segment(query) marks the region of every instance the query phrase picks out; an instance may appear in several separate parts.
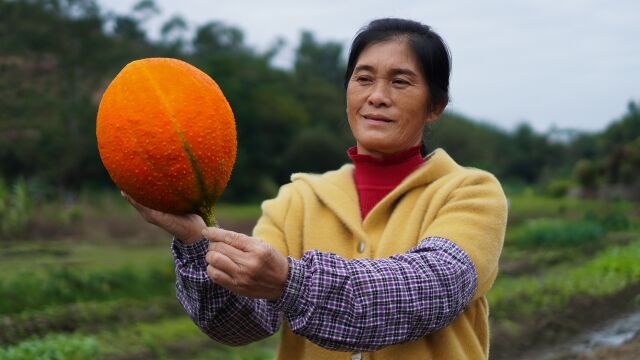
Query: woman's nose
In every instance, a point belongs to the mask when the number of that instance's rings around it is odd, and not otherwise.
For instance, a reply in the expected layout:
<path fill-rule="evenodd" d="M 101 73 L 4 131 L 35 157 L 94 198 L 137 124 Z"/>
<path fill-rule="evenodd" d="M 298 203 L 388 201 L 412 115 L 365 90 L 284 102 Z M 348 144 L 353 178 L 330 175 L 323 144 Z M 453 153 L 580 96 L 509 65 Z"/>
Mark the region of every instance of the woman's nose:
<path fill-rule="evenodd" d="M 386 106 L 390 106 L 390 98 L 389 89 L 384 82 L 380 81 L 375 84 L 371 87 L 371 92 L 367 100 L 370 105 L 377 107 Z"/>

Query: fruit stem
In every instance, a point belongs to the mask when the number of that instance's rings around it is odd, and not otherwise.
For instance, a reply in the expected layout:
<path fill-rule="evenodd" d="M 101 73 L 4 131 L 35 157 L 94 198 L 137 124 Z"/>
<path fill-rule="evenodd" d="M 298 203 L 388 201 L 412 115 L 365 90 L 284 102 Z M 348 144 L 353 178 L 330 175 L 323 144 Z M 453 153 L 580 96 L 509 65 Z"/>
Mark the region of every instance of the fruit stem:
<path fill-rule="evenodd" d="M 215 207 L 216 206 L 212 205 L 211 206 L 207 206 L 202 208 L 200 212 L 200 214 L 204 221 L 207 227 L 215 227 L 217 226 L 217 222 L 215 216 Z"/>

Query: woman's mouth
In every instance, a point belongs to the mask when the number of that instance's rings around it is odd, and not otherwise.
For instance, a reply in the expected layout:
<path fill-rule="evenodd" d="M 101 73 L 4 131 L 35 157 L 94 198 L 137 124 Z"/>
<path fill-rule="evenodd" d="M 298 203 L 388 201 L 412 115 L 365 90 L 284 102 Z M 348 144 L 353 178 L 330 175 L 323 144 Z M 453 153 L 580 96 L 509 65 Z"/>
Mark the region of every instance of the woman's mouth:
<path fill-rule="evenodd" d="M 366 120 L 378 122 L 387 123 L 391 123 L 392 121 L 391 119 L 383 115 L 379 114 L 366 114 L 362 116 L 366 119 Z"/>

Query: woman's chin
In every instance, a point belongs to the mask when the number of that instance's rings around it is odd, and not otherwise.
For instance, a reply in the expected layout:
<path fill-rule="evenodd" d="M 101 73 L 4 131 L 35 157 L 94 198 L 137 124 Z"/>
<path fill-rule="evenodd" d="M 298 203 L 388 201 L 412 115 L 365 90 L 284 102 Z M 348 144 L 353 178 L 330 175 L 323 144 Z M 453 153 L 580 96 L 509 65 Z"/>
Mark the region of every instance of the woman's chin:
<path fill-rule="evenodd" d="M 382 141 L 385 139 L 381 139 L 378 141 L 371 141 L 359 142 L 360 148 L 370 155 L 385 155 L 392 154 L 398 151 L 394 150 L 398 147 L 393 144 L 389 144 L 388 141 Z"/>

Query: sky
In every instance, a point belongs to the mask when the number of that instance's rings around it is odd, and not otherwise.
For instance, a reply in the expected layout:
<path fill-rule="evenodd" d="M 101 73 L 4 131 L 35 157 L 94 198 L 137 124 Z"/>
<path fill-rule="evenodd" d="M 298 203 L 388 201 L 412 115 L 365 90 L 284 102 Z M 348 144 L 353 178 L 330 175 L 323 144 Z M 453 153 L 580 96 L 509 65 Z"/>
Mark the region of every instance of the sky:
<path fill-rule="evenodd" d="M 243 29 L 247 44 L 259 50 L 265 50 L 279 38 L 283 38 L 287 45 L 276 59 L 276 66 L 287 67 L 291 65 L 294 51 L 303 30 L 310 30 L 319 41 L 338 41 L 348 48 L 357 31 L 373 19 L 383 17 L 404 17 L 430 25 L 445 39 L 451 51 L 453 62 L 450 88 L 451 102 L 448 108 L 467 116 L 510 131 L 523 121 L 531 124 L 537 131 L 544 132 L 553 128 L 598 131 L 625 114 L 629 100 L 640 101 L 640 0 L 515 0 L 509 1 L 479 0 L 356 0 L 241 0 L 227 1 L 205 0 L 154 0 L 162 13 L 144 26 L 152 38 L 157 37 L 162 22 L 174 15 L 180 15 L 188 22 L 191 33 L 198 26 L 214 19 Z M 127 14 L 139 0 L 97 0 L 103 9 Z"/>

